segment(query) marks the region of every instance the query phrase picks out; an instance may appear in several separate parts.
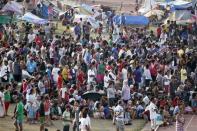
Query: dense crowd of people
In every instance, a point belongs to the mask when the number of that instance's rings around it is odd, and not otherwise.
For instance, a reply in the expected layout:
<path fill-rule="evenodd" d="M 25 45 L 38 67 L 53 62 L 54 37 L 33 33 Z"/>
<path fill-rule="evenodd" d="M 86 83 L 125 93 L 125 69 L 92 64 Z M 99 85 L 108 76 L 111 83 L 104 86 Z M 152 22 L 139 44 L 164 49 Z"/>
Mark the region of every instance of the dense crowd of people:
<path fill-rule="evenodd" d="M 168 21 L 166 25 L 159 25 L 155 31 L 151 31 L 146 27 L 133 28 L 120 25 L 113 25 L 112 15 L 107 21 L 107 30 L 102 24 L 95 30 L 90 23 L 80 19 L 79 23 L 72 23 L 72 26 L 67 25 L 65 31 L 58 35 L 55 32 L 55 28 L 49 23 L 45 25 L 39 25 L 28 23 L 16 23 L 0 25 L 0 76 L 1 80 L 0 101 L 0 117 L 7 117 L 10 103 L 17 102 L 14 113 L 16 130 L 22 131 L 24 119 L 31 125 L 40 121 L 40 131 L 44 131 L 45 125 L 53 125 L 52 120 L 63 120 L 64 127 L 64 131 L 68 131 L 71 125 L 74 131 L 79 127 L 81 131 L 87 131 L 91 130 L 90 118 L 101 119 L 111 119 L 116 125 L 117 131 L 123 131 L 125 125 L 131 125 L 133 119 L 141 119 L 150 120 L 153 131 L 159 123 L 165 126 L 170 125 L 176 120 L 177 131 L 182 130 L 184 125 L 183 113 L 196 113 L 197 109 L 197 94 L 196 96 L 197 74 L 196 62 L 197 56 L 196 48 L 197 38 L 197 27 L 196 23 L 185 25 L 179 25 L 174 21 Z M 83 94 L 89 92 L 100 93 L 102 97 L 97 100 L 91 99 L 84 99 Z"/>

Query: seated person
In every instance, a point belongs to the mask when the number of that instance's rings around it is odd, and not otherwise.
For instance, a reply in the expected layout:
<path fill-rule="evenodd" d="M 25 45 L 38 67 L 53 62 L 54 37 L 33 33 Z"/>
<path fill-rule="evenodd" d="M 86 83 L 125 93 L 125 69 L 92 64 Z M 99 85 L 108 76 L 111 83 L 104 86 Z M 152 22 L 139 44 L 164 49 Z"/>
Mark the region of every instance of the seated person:
<path fill-rule="evenodd" d="M 197 113 L 197 95 L 195 94 L 192 95 L 191 106 L 192 108 L 194 113 Z"/>
<path fill-rule="evenodd" d="M 131 114 L 128 107 L 127 109 L 126 107 L 124 115 L 125 125 L 131 125 L 132 123 Z"/>
<path fill-rule="evenodd" d="M 102 105 L 101 107 L 101 103 L 97 102 L 98 103 L 94 103 L 96 104 L 95 111 L 93 115 L 94 115 L 94 118 L 104 118 L 104 111 Z"/>
<path fill-rule="evenodd" d="M 55 102 L 55 104 L 54 102 L 51 108 L 51 119 L 53 120 L 57 120 L 61 118 L 62 112 L 60 106 L 59 107 L 58 103 Z"/>
<path fill-rule="evenodd" d="M 137 118 L 142 118 L 142 114 L 144 111 L 144 106 L 143 108 L 142 103 L 138 103 L 137 101 L 136 111 L 137 113 Z"/>
<path fill-rule="evenodd" d="M 112 112 L 107 103 L 104 105 L 103 113 L 104 111 L 104 118 L 107 119 L 111 119 L 113 115 L 112 116 Z"/>
<path fill-rule="evenodd" d="M 166 105 L 163 110 L 164 124 L 165 125 L 171 125 L 173 121 L 173 120 L 168 110 L 168 107 Z"/>

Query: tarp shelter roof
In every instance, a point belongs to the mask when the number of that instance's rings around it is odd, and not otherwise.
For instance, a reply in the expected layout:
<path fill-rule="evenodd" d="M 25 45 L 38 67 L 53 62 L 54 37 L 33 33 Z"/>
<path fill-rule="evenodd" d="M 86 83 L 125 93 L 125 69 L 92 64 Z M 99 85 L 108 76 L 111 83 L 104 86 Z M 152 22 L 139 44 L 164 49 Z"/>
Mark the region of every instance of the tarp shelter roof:
<path fill-rule="evenodd" d="M 143 15 L 144 14 L 155 8 L 157 6 L 157 2 L 154 0 L 145 0 L 144 4 L 143 4 L 141 8 L 140 6 L 140 10 L 139 8 L 138 12 Z"/>
<path fill-rule="evenodd" d="M 143 16 L 135 16 L 125 15 L 121 16 L 123 15 L 119 16 L 121 15 L 117 15 L 113 17 L 113 22 L 114 20 L 115 24 L 120 25 L 148 25 L 149 23 L 149 19 L 147 17 Z"/>
<path fill-rule="evenodd" d="M 174 1 L 173 1 L 161 3 L 159 5 L 165 8 L 167 5 L 168 5 L 175 9 L 183 9 L 181 10 L 186 9 L 188 9 L 186 8 L 192 7 L 192 2 L 185 1 L 181 0 L 176 0 Z"/>
<path fill-rule="evenodd" d="M 31 23 L 38 24 L 44 24 L 48 23 L 48 21 L 37 16 L 29 12 L 25 14 L 21 19 L 25 21 L 27 21 Z"/>
<path fill-rule="evenodd" d="M 148 17 L 149 17 L 153 15 L 159 16 L 163 16 L 164 14 L 165 13 L 161 10 L 152 10 L 148 12 L 143 16 Z"/>
<path fill-rule="evenodd" d="M 176 21 L 177 24 L 181 24 L 190 23 L 194 21 L 194 18 L 192 17 L 193 15 L 192 16 L 191 11 L 185 10 L 177 10 L 172 13 L 170 15 L 165 21 L 164 23 L 167 23 L 168 20 L 172 21 Z"/>
<path fill-rule="evenodd" d="M 14 1 L 11 1 L 7 3 L 2 9 L 3 12 L 7 12 L 10 11 L 20 15 L 24 14 L 23 13 L 23 11 L 24 7 L 20 4 Z"/>
<path fill-rule="evenodd" d="M 17 19 L 10 17 L 12 16 L 6 15 L 0 15 L 0 24 L 6 24 L 11 22 L 15 22 L 16 20 Z"/>

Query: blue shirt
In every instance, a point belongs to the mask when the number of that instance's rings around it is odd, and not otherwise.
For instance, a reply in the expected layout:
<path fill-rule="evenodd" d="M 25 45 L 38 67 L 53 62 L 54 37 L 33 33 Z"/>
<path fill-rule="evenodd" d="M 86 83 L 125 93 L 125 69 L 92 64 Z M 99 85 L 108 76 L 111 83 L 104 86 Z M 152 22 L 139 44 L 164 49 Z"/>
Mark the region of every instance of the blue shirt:
<path fill-rule="evenodd" d="M 135 81 L 136 83 L 140 83 L 141 81 L 142 74 L 140 68 L 138 70 L 137 68 L 134 72 L 135 77 Z"/>
<path fill-rule="evenodd" d="M 37 65 L 35 61 L 28 61 L 27 64 L 27 71 L 30 73 L 34 73 L 36 71 Z"/>
<path fill-rule="evenodd" d="M 74 31 L 76 36 L 77 35 L 81 35 L 81 30 L 80 26 L 75 26 Z"/>

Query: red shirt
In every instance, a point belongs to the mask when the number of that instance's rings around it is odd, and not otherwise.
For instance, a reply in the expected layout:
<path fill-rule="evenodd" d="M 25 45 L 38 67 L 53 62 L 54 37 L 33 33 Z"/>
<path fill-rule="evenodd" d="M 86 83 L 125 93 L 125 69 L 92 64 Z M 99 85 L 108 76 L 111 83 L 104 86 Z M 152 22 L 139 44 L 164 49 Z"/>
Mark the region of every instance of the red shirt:
<path fill-rule="evenodd" d="M 37 45 L 41 48 L 42 46 L 41 42 L 41 38 L 38 36 L 36 36 L 35 41 Z"/>
<path fill-rule="evenodd" d="M 166 104 L 166 100 L 161 100 L 160 103 L 160 107 L 164 107 Z"/>
<path fill-rule="evenodd" d="M 58 89 L 61 89 L 63 85 L 63 80 L 62 75 L 59 75 L 58 78 L 57 85 Z"/>
<path fill-rule="evenodd" d="M 79 84 L 83 84 L 85 76 L 83 72 L 80 72 L 77 77 L 77 79 L 79 82 Z"/>
<path fill-rule="evenodd" d="M 152 76 L 157 76 L 157 72 L 156 65 L 152 64 L 151 64 L 150 68 L 150 72 Z"/>
<path fill-rule="evenodd" d="M 27 82 L 23 82 L 22 85 L 22 89 L 23 93 L 26 93 L 27 89 Z"/>
<path fill-rule="evenodd" d="M 160 37 L 161 33 L 161 28 L 159 26 L 157 29 L 157 37 Z"/>

